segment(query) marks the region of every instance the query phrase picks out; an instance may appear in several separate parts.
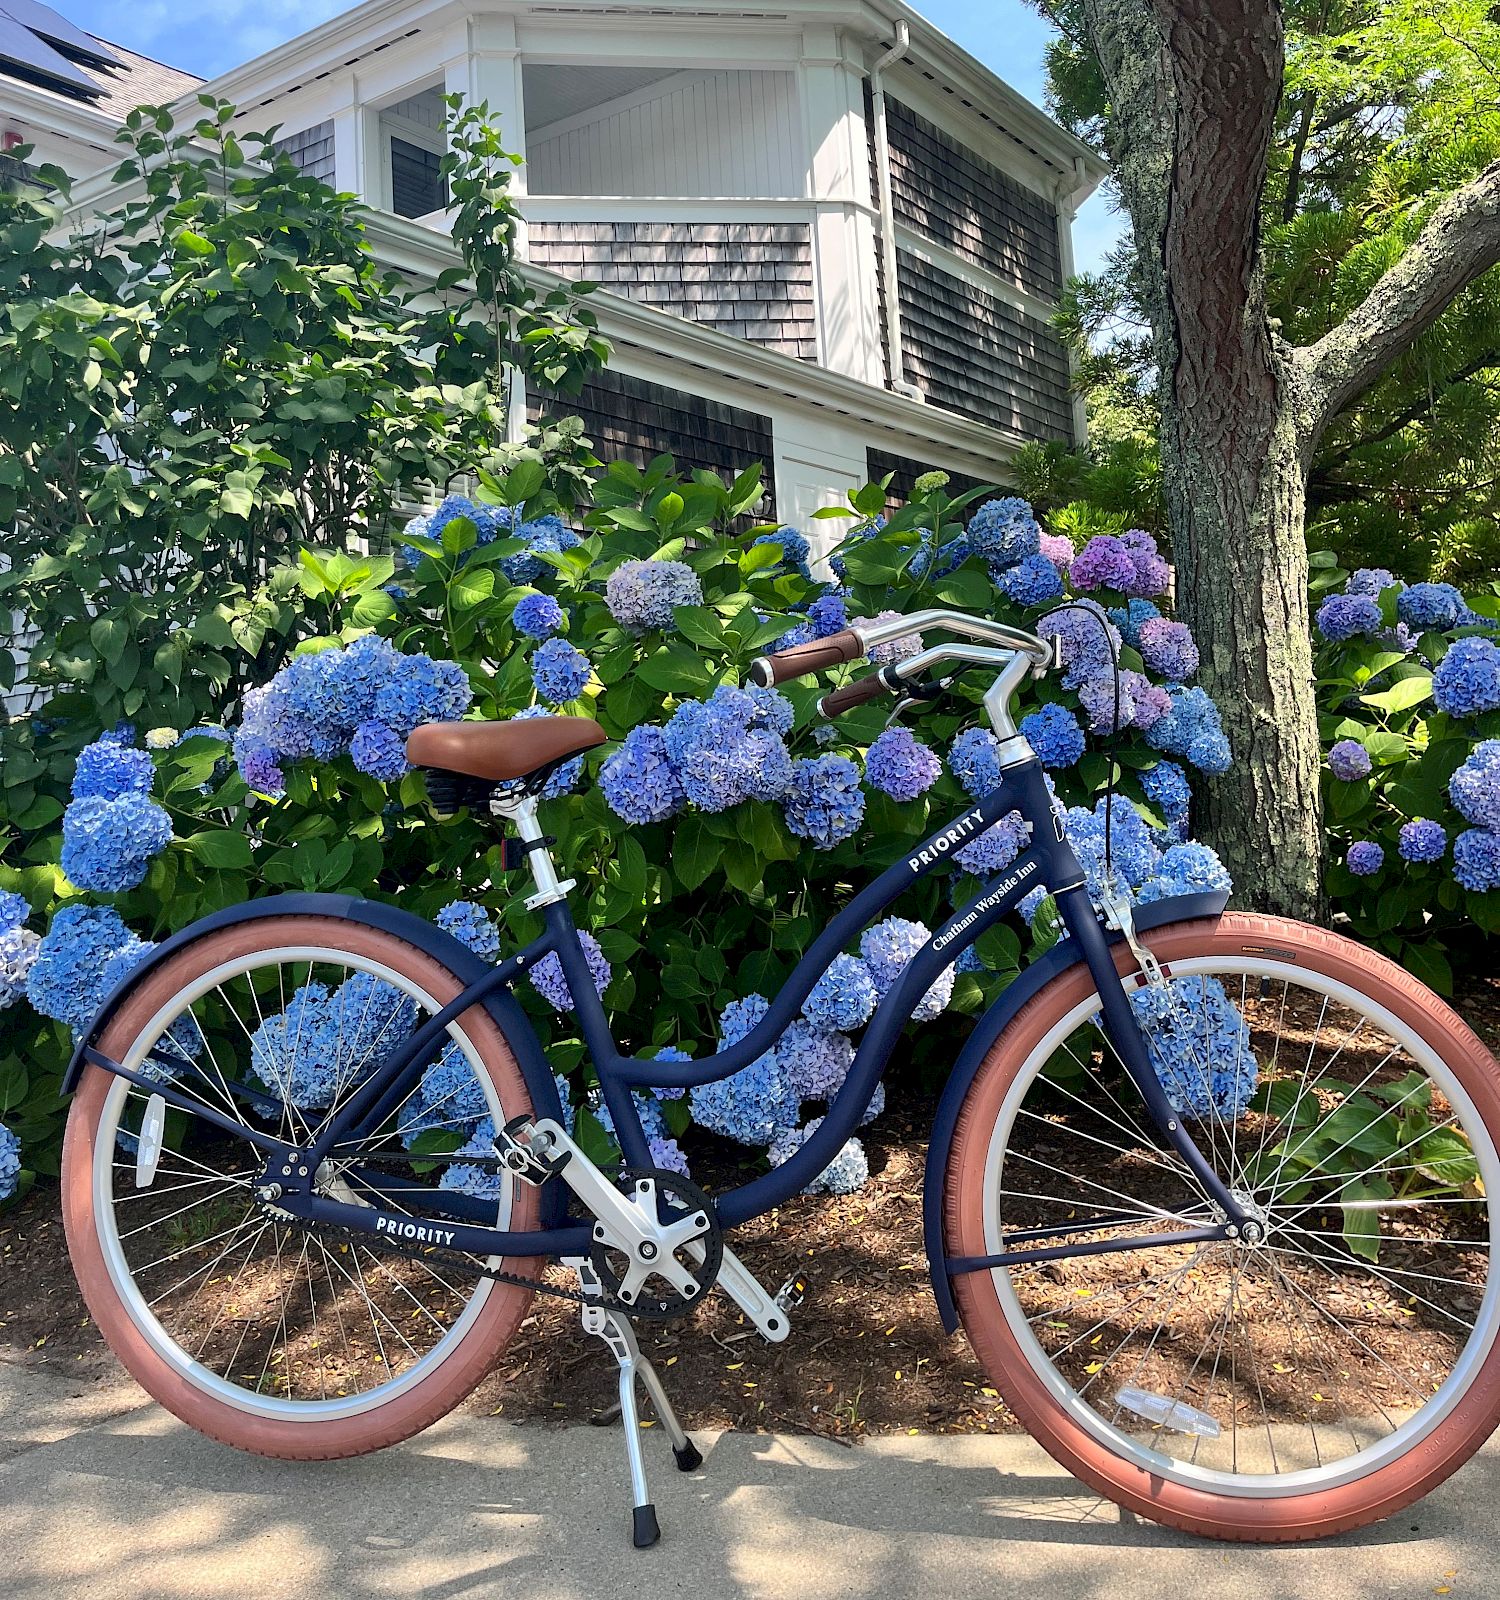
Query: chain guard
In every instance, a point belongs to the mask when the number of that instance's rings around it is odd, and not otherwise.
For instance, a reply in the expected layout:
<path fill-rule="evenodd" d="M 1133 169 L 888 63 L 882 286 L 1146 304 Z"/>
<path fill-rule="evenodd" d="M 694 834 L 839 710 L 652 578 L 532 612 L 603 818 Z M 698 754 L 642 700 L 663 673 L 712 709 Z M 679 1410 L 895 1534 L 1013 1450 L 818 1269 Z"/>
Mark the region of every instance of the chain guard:
<path fill-rule="evenodd" d="M 624 1251 L 598 1238 L 597 1227 L 589 1256 L 611 1307 L 633 1318 L 667 1321 L 691 1311 L 708 1295 L 717 1280 L 723 1258 L 723 1232 L 710 1197 L 694 1183 L 673 1171 L 651 1167 L 626 1167 L 617 1174 L 621 1188 L 630 1188 L 642 1181 L 654 1182 L 659 1198 L 665 1199 L 671 1209 L 685 1214 L 701 1212 L 708 1220 L 708 1228 L 688 1249 L 702 1248 L 703 1257 L 690 1268 L 699 1286 L 693 1294 L 684 1296 L 658 1276 L 629 1304 L 619 1299 L 622 1277 L 615 1263 Z"/>

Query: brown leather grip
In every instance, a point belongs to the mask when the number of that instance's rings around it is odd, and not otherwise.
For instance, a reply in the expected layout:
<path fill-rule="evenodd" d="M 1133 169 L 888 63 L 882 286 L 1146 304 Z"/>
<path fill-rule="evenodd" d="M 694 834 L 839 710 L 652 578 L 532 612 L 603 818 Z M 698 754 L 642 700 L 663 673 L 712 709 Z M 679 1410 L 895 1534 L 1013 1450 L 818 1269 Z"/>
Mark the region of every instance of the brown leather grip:
<path fill-rule="evenodd" d="M 887 695 L 892 692 L 877 673 L 873 673 L 844 687 L 830 692 L 819 701 L 818 709 L 825 718 L 834 718 L 882 695 Z"/>
<path fill-rule="evenodd" d="M 812 674 L 836 665 L 861 659 L 864 655 L 864 647 L 857 634 L 850 630 L 844 630 L 825 638 L 811 641 L 758 659 L 753 665 L 752 678 L 763 687 L 770 687 L 788 680 Z"/>

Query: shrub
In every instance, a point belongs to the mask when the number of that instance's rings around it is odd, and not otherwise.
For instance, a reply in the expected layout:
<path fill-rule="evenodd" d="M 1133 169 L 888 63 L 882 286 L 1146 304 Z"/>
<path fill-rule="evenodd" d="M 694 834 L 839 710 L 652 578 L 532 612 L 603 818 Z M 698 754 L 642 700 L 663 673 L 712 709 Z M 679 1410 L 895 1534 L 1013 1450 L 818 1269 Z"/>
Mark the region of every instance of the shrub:
<path fill-rule="evenodd" d="M 961 684 L 915 730 L 882 731 L 888 708 L 867 707 L 827 725 L 814 710 L 823 686 L 797 683 L 775 692 L 744 687 L 750 659 L 786 639 L 835 632 L 845 619 L 948 603 L 1049 631 L 1068 642 L 1066 671 L 1025 689 L 1023 702 L 1096 888 L 1102 872 L 1100 791 L 1115 778 L 1116 872 L 1142 898 L 1211 882 L 1217 863 L 1173 855 L 1188 826 L 1188 768 L 1227 760 L 1212 703 L 1196 689 L 1154 681 L 1140 650 L 1120 637 L 1131 595 L 1163 587 L 1149 535 L 1102 536 L 1077 553 L 1090 593 L 1056 604 L 1072 549 L 1044 536 L 1024 501 L 970 505 L 947 498 L 941 475 L 923 481 L 912 504 L 886 521 L 882 484 L 852 494 L 838 587 L 809 574 L 806 542 L 790 529 L 738 530 L 762 493 L 754 471 L 727 485 L 707 472 L 681 477 L 663 457 L 644 470 L 617 462 L 598 481 L 581 527 L 568 529 L 539 463 L 484 478 L 480 503 L 451 498 L 407 526 L 400 572 L 304 551 L 299 579 L 306 607 L 325 627 L 248 696 L 228 754 L 221 731 L 163 732 L 83 762 L 85 788 L 128 779 L 168 813 L 174 835 L 134 854 L 143 875 L 91 912 L 59 868 L 59 832 L 38 839 L 24 867 L 0 866 L 0 885 L 26 897 L 33 932 L 52 922 L 31 982 L 32 999 L 52 1016 L 37 1054 L 57 1063 L 87 1005 L 58 1005 L 47 972 L 87 973 L 94 1002 L 105 963 L 120 973 L 156 938 L 246 893 L 313 888 L 377 896 L 441 920 L 483 953 L 536 936 L 540 923 L 510 891 L 489 819 L 435 816 L 400 747 L 406 731 L 427 718 L 591 714 L 612 742 L 554 775 L 543 808 L 565 875 L 579 881 L 575 907 L 617 1036 L 633 1051 L 705 1053 L 743 1031 L 841 900 L 997 779 L 993 736 L 975 724 L 983 681 Z M 968 848 L 949 876 L 927 879 L 839 962 L 779 1048 L 720 1087 L 642 1102 L 656 1140 L 675 1165 L 688 1120 L 786 1155 L 847 1071 L 856 1030 L 946 909 L 1015 857 L 1025 840 L 1011 817 Z M 610 1139 L 586 1079 L 563 976 L 542 965 L 523 996 L 572 1087 L 581 1139 L 602 1156 Z M 918 1013 L 941 1030 L 1000 990 L 1023 960 L 1022 935 L 1003 925 L 985 934 L 977 956 L 935 983 Z M 1010 573 L 1026 562 L 1048 561 L 1055 582 L 1036 606 L 1011 598 Z M 1123 673 L 1114 759 L 1086 738 L 1117 723 L 1108 641 L 1119 640 Z M 48 1159 L 39 1099 L 22 1089 L 26 1141 Z M 865 1167 L 855 1148 L 835 1168 L 851 1182 Z M 1174 667 L 1190 666 L 1185 639 L 1172 635 Z M 296 1062 L 266 1067 L 296 1082 Z M 1034 938 L 1056 937 L 1044 916 Z"/>

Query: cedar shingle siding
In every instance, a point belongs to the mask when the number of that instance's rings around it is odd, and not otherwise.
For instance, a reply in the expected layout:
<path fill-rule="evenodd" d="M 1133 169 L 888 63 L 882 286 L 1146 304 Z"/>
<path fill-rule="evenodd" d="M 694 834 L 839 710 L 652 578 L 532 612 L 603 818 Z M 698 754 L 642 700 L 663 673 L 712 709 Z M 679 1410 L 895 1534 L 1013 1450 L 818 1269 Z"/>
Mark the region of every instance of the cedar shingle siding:
<path fill-rule="evenodd" d="M 276 140 L 274 147 L 288 156 L 304 174 L 333 186 L 335 171 L 334 142 L 334 127 L 331 120 L 326 120 L 309 128 Z"/>
<path fill-rule="evenodd" d="M 817 345 L 810 230 L 806 225 L 758 223 L 535 222 L 528 229 L 528 253 L 533 262 L 569 278 L 597 283 L 606 290 L 801 359 L 817 360 Z"/>
<path fill-rule="evenodd" d="M 887 123 L 891 153 L 893 209 L 897 221 L 1025 291 L 1047 300 L 1058 299 L 1062 286 L 1057 212 L 1048 200 L 972 152 L 917 113 L 887 97 Z"/>
<path fill-rule="evenodd" d="M 906 374 L 937 406 L 981 422 L 1004 428 L 1031 440 L 1067 440 L 1072 437 L 1073 419 L 1069 395 L 1069 371 L 1065 347 L 1047 325 L 993 296 L 903 251 L 898 256 Z"/>
<path fill-rule="evenodd" d="M 751 464 L 762 463 L 766 488 L 765 517 L 774 515 L 773 441 L 771 420 L 766 416 L 697 396 L 679 388 L 662 386 L 606 368 L 588 382 L 578 396 L 531 397 L 530 410 L 533 421 L 544 411 L 580 416 L 595 452 L 602 460 L 625 459 L 642 466 L 661 453 L 673 454 L 681 471 L 702 468 L 712 470 L 728 481 Z"/>
<path fill-rule="evenodd" d="M 910 499 L 917 479 L 935 468 L 931 465 L 869 447 L 867 451 L 867 472 L 870 483 L 877 483 L 888 474 L 893 475 L 887 490 L 887 511 L 896 511 Z M 950 497 L 958 497 L 973 489 L 990 485 L 994 480 L 974 478 L 947 468 L 941 468 L 949 474 L 950 481 L 944 492 Z"/>

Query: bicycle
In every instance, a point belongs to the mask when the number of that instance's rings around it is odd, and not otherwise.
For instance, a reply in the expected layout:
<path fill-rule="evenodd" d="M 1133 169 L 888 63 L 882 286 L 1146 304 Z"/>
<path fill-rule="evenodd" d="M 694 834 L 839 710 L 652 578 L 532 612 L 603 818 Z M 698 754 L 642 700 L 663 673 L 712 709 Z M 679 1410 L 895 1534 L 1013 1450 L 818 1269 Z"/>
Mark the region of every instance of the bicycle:
<path fill-rule="evenodd" d="M 975 615 L 935 610 L 853 629 L 758 660 L 751 674 L 764 687 L 853 661 L 906 635 L 955 635 L 823 696 L 826 716 L 887 693 L 918 709 L 965 671 L 991 675 L 982 703 L 999 742 L 1000 786 L 858 892 L 814 941 L 756 1028 L 699 1061 L 623 1056 L 613 1039 L 537 813 L 537 794 L 556 765 L 606 741 L 588 718 L 426 725 L 408 743 L 440 810 L 474 805 L 513 825 L 544 933 L 493 967 L 443 931 L 391 906 L 320 894 L 272 897 L 222 911 L 170 938 L 105 1001 L 71 1063 L 62 1192 L 70 1250 L 90 1311 L 119 1358 L 149 1392 L 191 1426 L 237 1447 L 294 1460 L 351 1456 L 405 1439 L 454 1407 L 492 1367 L 540 1291 L 571 1299 L 617 1360 L 637 1546 L 659 1536 L 644 1465 L 635 1386 L 643 1382 L 683 1471 L 702 1464 L 633 1333 L 637 1318 L 684 1314 L 718 1287 L 768 1342 L 785 1340 L 803 1285 L 763 1288 L 724 1237 L 814 1180 L 861 1122 L 904 1025 L 940 973 L 1037 885 L 1052 895 L 1065 936 L 1017 977 L 978 1022 L 937 1105 L 927 1166 L 924 1228 L 935 1296 L 948 1331 L 961 1325 L 1001 1396 L 1034 1437 L 1085 1484 L 1145 1517 L 1218 1538 L 1290 1541 L 1355 1527 L 1411 1503 L 1468 1459 L 1500 1417 L 1492 1196 L 1500 1192 L 1496 1063 L 1448 1006 L 1388 960 L 1327 930 L 1226 909 L 1224 893 L 1133 906 L 1106 881 L 1098 909 L 1010 703 L 1023 678 L 1056 665 L 1048 642 Z M 682 1091 L 734 1075 L 775 1045 L 832 959 L 918 879 L 1013 809 L 1030 825 L 1022 855 L 949 915 L 883 998 L 820 1127 L 781 1165 L 713 1198 L 676 1172 L 654 1169 L 635 1091 Z M 626 1164 L 602 1171 L 574 1140 L 556 1081 L 511 985 L 555 955 Z M 322 1100 L 292 1093 L 293 1067 L 324 1073 Z M 547 1262 L 566 1267 L 576 1288 L 542 1278 Z"/>

